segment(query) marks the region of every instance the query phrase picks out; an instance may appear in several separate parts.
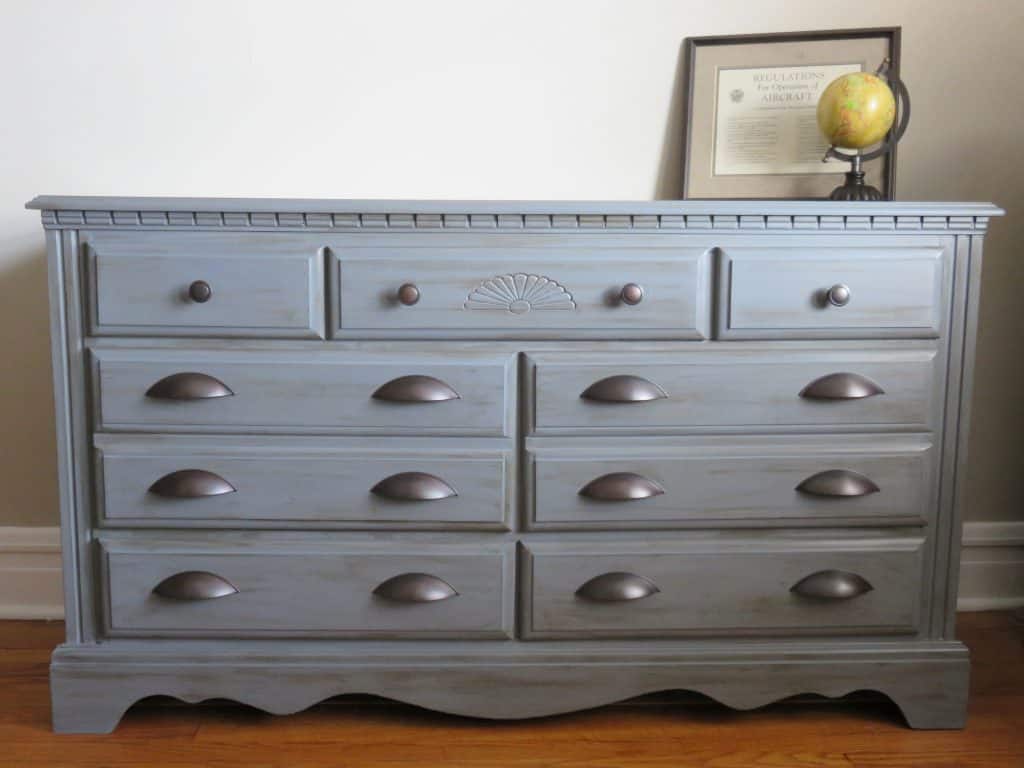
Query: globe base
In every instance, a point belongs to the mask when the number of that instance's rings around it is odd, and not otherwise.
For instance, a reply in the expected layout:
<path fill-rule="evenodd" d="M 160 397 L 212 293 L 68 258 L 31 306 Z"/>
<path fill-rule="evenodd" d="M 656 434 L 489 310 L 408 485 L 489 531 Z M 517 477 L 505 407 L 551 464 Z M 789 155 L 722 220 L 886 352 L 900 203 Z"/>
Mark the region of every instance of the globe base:
<path fill-rule="evenodd" d="M 879 201 L 885 199 L 883 195 L 876 187 L 864 183 L 865 172 L 855 169 L 845 174 L 846 180 L 844 184 L 834 189 L 831 193 L 829 199 L 836 201 Z"/>

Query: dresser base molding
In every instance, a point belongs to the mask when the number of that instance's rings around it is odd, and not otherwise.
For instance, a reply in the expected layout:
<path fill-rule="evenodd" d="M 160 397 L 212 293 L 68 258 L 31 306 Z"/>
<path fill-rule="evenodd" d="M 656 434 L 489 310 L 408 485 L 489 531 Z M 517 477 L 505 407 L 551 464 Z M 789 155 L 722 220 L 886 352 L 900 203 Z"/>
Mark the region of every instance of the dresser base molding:
<path fill-rule="evenodd" d="M 522 719 L 587 709 L 654 692 L 683 689 L 704 694 L 729 707 L 746 711 L 799 694 L 816 694 L 832 698 L 863 690 L 884 694 L 898 706 L 910 727 L 921 729 L 957 729 L 965 725 L 969 674 L 968 651 L 959 641 L 859 644 L 844 648 L 648 654 L 626 662 L 577 649 L 570 659 L 564 654 L 475 655 L 460 661 L 453 656 L 396 654 L 381 661 L 353 660 L 352 655 L 295 653 L 247 657 L 225 651 L 182 654 L 114 651 L 101 647 L 60 646 L 51 663 L 53 730 L 66 733 L 110 733 L 131 705 L 148 696 L 167 695 L 189 703 L 226 698 L 274 714 L 294 714 L 330 697 L 345 694 L 373 694 L 444 713 L 491 719 Z"/>

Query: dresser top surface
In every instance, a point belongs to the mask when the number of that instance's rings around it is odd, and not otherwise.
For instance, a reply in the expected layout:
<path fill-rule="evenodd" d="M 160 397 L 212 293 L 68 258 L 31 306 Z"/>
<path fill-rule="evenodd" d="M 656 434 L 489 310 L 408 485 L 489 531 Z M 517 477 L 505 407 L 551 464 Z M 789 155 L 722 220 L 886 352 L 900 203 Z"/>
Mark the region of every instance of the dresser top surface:
<path fill-rule="evenodd" d="M 538 201 L 378 200 L 336 199 L 89 196 L 41 195 L 28 202 L 26 208 L 47 211 L 141 211 L 230 213 L 234 212 L 257 213 L 446 214 L 488 215 L 517 214 L 635 215 L 740 216 L 746 215 L 885 216 L 964 216 L 985 217 L 1002 215 L 1004 211 L 991 203 L 977 202 L 914 202 L 910 201 L 846 202 L 823 200 L 736 200 Z"/>

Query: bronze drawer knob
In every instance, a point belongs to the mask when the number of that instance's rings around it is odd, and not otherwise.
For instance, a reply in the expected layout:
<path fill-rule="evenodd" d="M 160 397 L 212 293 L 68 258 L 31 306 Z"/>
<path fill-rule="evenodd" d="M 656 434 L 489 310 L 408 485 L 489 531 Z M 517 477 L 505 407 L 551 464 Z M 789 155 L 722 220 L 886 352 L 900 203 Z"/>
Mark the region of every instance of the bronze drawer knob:
<path fill-rule="evenodd" d="M 620 292 L 620 298 L 623 303 L 632 306 L 640 304 L 644 296 L 644 292 L 643 287 L 635 283 L 627 283 L 622 288 Z"/>
<path fill-rule="evenodd" d="M 411 283 L 405 283 L 400 286 L 397 293 L 398 299 L 401 304 L 405 306 L 412 306 L 418 303 L 421 297 L 420 291 L 416 285 Z"/>
<path fill-rule="evenodd" d="M 826 295 L 829 304 L 836 307 L 843 307 L 847 305 L 851 298 L 851 293 L 850 289 L 846 284 L 838 283 L 829 288 Z"/>
<path fill-rule="evenodd" d="M 212 296 L 212 288 L 208 282 L 201 280 L 196 280 L 189 285 L 188 292 L 188 296 L 193 302 L 202 303 L 209 301 Z"/>

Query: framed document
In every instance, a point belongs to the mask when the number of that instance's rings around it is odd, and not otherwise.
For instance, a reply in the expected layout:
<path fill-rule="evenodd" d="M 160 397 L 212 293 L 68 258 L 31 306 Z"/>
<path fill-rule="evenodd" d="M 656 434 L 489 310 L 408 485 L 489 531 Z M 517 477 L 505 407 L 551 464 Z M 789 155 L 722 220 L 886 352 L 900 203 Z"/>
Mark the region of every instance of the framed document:
<path fill-rule="evenodd" d="M 849 164 L 834 160 L 821 162 L 828 147 L 817 126 L 816 107 L 821 92 L 834 78 L 856 71 L 874 71 L 888 58 L 892 73 L 899 75 L 900 27 L 887 28 L 690 38 L 686 42 L 687 82 L 683 198 L 825 198 L 842 181 Z M 895 149 L 885 157 L 865 165 L 866 180 L 891 200 L 894 191 Z"/>

